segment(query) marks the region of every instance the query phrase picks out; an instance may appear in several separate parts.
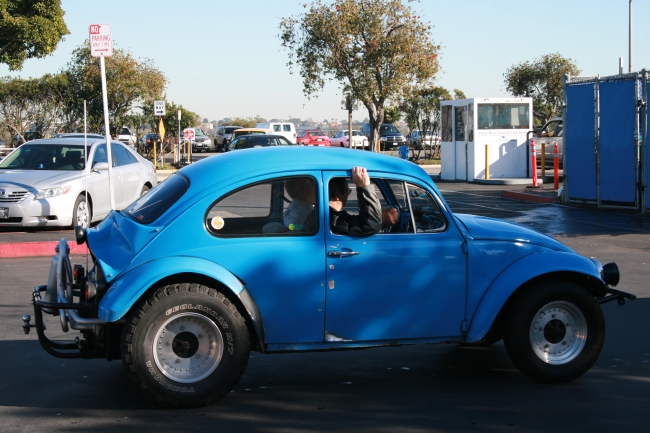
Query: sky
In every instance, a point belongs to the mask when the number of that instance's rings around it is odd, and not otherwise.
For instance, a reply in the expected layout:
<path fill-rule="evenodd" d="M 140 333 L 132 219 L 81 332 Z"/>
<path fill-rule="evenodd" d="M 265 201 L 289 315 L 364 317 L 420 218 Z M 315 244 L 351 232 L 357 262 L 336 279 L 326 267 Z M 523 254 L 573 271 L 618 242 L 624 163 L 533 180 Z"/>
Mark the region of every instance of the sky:
<path fill-rule="evenodd" d="M 287 66 L 288 52 L 281 47 L 278 27 L 282 18 L 302 14 L 305 0 L 151 0 L 61 0 L 69 33 L 50 57 L 26 60 L 22 71 L 10 72 L 6 66 L 0 64 L 0 76 L 37 77 L 62 70 L 70 60 L 72 51 L 88 38 L 90 24 L 110 24 L 114 47 L 129 50 L 135 58 L 151 58 L 168 80 L 165 97 L 211 121 L 231 117 L 297 118 L 319 121 L 326 119 L 344 120 L 348 113 L 340 108 L 342 94 L 336 82 L 329 82 L 316 98 L 308 99 L 302 94 L 302 81 L 297 70 L 292 75 Z M 432 26 L 431 39 L 442 46 L 437 84 L 451 90 L 458 87 L 469 97 L 509 97 L 505 89 L 503 73 L 511 66 L 551 53 L 558 53 L 575 61 L 583 76 L 605 76 L 618 74 L 619 57 L 623 57 L 624 71 L 628 72 L 628 38 L 629 0 L 423 0 L 410 4 Z M 650 0 L 633 0 L 633 72 L 650 67 L 650 26 L 643 26 L 650 16 Z M 355 121 L 369 117 L 365 108 L 352 113 Z"/>

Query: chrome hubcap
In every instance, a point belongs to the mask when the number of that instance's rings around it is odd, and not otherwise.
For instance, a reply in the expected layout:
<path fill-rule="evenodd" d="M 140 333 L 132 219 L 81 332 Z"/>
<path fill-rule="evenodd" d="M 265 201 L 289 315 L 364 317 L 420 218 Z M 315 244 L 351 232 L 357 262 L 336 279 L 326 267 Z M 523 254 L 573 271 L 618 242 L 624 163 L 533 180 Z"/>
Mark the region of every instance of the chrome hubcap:
<path fill-rule="evenodd" d="M 87 205 L 85 201 L 79 203 L 77 209 L 76 215 L 77 219 L 75 224 L 84 228 L 88 228 L 88 218 Z"/>
<path fill-rule="evenodd" d="M 223 354 L 223 338 L 221 332 L 213 321 L 204 316 L 194 313 L 184 313 L 170 319 L 163 324 L 158 331 L 152 348 L 157 366 L 164 375 L 177 382 L 186 383 L 191 383 L 199 381 L 210 375 L 218 366 Z"/>
<path fill-rule="evenodd" d="M 557 301 L 548 304 L 541 308 L 535 315 L 530 330 L 530 341 L 535 354 L 543 361 L 550 364 L 565 364 L 576 358 L 581 352 L 585 345 L 587 337 L 587 322 L 581 311 L 574 305 L 565 301 Z"/>

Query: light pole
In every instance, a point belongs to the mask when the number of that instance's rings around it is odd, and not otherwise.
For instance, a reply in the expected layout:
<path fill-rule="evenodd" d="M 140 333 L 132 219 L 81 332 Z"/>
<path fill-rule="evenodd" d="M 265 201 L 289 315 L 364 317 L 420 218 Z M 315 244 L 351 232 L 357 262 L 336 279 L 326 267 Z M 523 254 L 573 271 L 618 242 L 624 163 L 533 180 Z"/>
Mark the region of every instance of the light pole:
<path fill-rule="evenodd" d="M 627 72 L 631 73 L 632 71 L 632 0 L 629 0 L 629 71 Z"/>

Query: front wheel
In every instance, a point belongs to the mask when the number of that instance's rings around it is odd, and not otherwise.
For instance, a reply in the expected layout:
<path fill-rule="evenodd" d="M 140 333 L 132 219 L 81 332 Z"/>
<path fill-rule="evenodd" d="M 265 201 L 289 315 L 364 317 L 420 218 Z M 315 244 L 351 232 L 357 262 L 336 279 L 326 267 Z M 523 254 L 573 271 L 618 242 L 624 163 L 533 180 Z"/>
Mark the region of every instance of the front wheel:
<path fill-rule="evenodd" d="M 504 342 L 507 353 L 514 365 L 523 373 L 539 382 L 568 382 L 581 376 L 593 366 L 603 348 L 605 333 L 605 323 L 601 308 L 593 296 L 586 289 L 572 282 L 557 280 L 552 280 L 538 284 L 520 293 L 512 300 L 504 327 Z"/>
<path fill-rule="evenodd" d="M 164 406 L 185 407 L 201 406 L 215 402 L 224 397 L 237 383 L 244 372 L 248 362 L 250 347 L 249 336 L 244 318 L 233 303 L 221 293 L 205 286 L 185 283 L 162 287 L 132 311 L 124 328 L 122 339 L 123 361 L 129 372 L 131 378 L 145 394 Z"/>
<path fill-rule="evenodd" d="M 90 210 L 84 195 L 79 195 L 76 200 L 73 209 L 72 223 L 72 227 L 80 226 L 86 229 L 88 228 L 91 221 Z"/>

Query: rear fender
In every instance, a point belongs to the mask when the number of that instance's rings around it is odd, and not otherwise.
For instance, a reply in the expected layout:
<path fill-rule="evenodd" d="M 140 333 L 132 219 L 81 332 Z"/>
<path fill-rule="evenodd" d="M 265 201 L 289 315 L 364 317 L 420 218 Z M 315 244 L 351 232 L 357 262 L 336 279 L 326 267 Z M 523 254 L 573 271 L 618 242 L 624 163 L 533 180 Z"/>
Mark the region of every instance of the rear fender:
<path fill-rule="evenodd" d="M 561 252 L 544 252 L 525 256 L 513 263 L 499 275 L 486 291 L 477 308 L 470 325 L 466 339 L 468 343 L 477 341 L 485 337 L 504 305 L 514 292 L 531 281 L 547 276 L 560 275 L 564 278 L 570 278 L 589 289 L 596 297 L 605 295 L 608 287 L 601 279 L 596 266 L 591 260 L 580 255 Z"/>
<path fill-rule="evenodd" d="M 229 290 L 239 301 L 244 307 L 261 343 L 265 342 L 264 329 L 259 309 L 257 305 L 247 289 L 241 281 L 225 268 L 211 261 L 195 257 L 167 257 L 142 264 L 123 275 L 119 275 L 112 283 L 110 288 L 100 302 L 98 316 L 106 322 L 114 322 L 124 317 L 137 301 L 152 287 L 159 286 L 161 281 L 169 279 L 180 274 L 192 274 L 205 279 L 210 279 L 218 282 Z"/>

